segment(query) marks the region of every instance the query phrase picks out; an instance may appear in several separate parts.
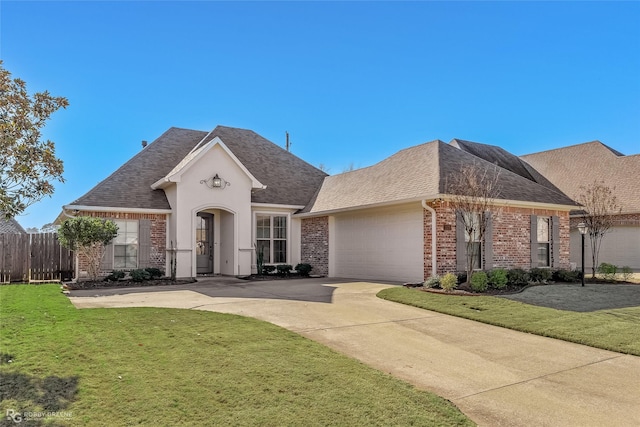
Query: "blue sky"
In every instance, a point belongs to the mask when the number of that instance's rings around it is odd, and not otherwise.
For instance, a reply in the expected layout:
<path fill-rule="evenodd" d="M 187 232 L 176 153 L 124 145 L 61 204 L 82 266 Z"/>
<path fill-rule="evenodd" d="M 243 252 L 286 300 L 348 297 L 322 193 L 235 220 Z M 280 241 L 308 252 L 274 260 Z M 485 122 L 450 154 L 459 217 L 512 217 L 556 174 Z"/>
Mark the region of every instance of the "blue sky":
<path fill-rule="evenodd" d="M 324 164 L 333 175 L 353 166 L 369 166 L 401 149 L 435 139 L 466 139 L 500 146 L 516 154 L 525 154 L 598 139 L 625 154 L 640 153 L 640 2 L 125 2 L 0 1 L 0 56 L 9 72 L 27 82 L 30 92 L 46 90 L 69 99 L 70 107 L 55 114 L 45 129 L 45 136 L 56 142 L 58 156 L 65 162 L 65 184 L 58 184 L 54 195 L 30 207 L 18 220 L 24 227 L 39 227 L 54 220 L 62 206 L 78 198 L 140 150 L 142 140 L 152 141 L 172 126 L 208 131 L 219 124 L 250 129 L 283 146 L 287 130 L 290 134 L 293 152 L 315 166 Z"/>

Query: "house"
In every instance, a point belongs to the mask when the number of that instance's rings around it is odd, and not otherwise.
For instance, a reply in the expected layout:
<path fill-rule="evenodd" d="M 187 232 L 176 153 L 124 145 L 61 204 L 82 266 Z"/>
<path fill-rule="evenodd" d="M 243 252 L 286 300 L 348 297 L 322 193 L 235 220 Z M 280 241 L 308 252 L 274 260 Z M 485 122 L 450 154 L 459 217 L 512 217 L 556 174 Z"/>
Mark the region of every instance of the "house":
<path fill-rule="evenodd" d="M 488 269 L 499 267 L 529 267 L 569 268 L 569 213 L 577 204 L 519 158 L 499 148 L 457 139 L 448 144 L 438 140 L 407 148 L 370 167 L 330 176 L 249 130 L 219 126 L 210 132 L 171 128 L 89 192 L 63 208 L 65 215 L 87 215 L 113 219 L 119 227 L 118 237 L 108 246 L 102 267 L 104 271 L 155 266 L 168 272 L 174 261 L 177 277 L 194 277 L 199 274 L 248 275 L 256 270 L 256 253 L 263 252 L 265 263 L 312 264 L 314 273 L 338 277 L 402 281 L 422 280 L 432 274 L 464 270 L 465 234 L 457 223 L 448 188 L 452 177 L 469 164 L 498 175 L 502 194 L 494 204 L 500 215 L 495 216 L 481 246 L 481 268 Z"/>
<path fill-rule="evenodd" d="M 599 141 L 585 143 L 527 155 L 521 157 L 526 163 L 539 172 L 566 194 L 575 199 L 582 193 L 581 187 L 586 187 L 597 181 L 603 181 L 605 185 L 614 190 L 621 212 L 615 215 L 614 224 L 609 233 L 603 238 L 599 254 L 599 261 L 621 266 L 628 266 L 636 271 L 640 271 L 640 154 L 626 156 Z M 570 214 L 571 226 L 571 261 L 578 266 L 581 262 L 581 237 L 576 227 L 581 220 L 580 212 L 576 210 Z M 587 241 L 585 252 L 585 267 L 591 269 L 591 259 L 590 246 Z"/>

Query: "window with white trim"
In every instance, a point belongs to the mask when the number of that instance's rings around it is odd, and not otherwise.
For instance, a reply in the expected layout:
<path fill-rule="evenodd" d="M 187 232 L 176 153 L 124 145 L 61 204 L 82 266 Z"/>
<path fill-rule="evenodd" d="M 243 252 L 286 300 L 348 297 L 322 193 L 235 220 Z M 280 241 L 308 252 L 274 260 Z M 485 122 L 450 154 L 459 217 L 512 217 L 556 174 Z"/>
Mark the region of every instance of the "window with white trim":
<path fill-rule="evenodd" d="M 264 263 L 287 263 L 287 216 L 279 215 L 268 215 L 258 214 L 256 217 L 256 231 L 257 251 L 262 253 Z"/>
<path fill-rule="evenodd" d="M 539 216 L 537 219 L 537 267 L 550 267 L 550 218 Z"/>
<path fill-rule="evenodd" d="M 118 232 L 113 241 L 113 269 L 134 269 L 138 267 L 138 249 L 139 245 L 138 234 L 138 220 L 113 220 L 118 227 Z"/>

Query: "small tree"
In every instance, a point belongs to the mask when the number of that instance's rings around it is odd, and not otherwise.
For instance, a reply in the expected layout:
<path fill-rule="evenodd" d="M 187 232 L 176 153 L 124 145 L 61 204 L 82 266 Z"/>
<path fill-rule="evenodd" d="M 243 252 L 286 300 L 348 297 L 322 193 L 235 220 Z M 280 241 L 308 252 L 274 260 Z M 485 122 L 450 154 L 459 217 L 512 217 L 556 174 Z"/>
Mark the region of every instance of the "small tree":
<path fill-rule="evenodd" d="M 488 225 L 493 217 L 497 215 L 499 211 L 494 205 L 495 200 L 500 196 L 499 178 L 500 172 L 497 166 L 491 167 L 484 167 L 475 164 L 465 166 L 451 179 L 447 181 L 446 192 L 451 195 L 450 202 L 464 229 L 465 235 L 467 283 L 471 280 L 475 262 L 478 256 Z"/>
<path fill-rule="evenodd" d="M 592 258 L 592 278 L 595 278 L 596 270 L 598 266 L 598 260 L 601 243 L 604 236 L 610 229 L 614 222 L 614 215 L 621 213 L 621 208 L 614 193 L 615 187 L 612 189 L 605 185 L 604 181 L 594 181 L 590 186 L 580 186 L 581 193 L 577 196 L 576 200 L 583 208 L 582 220 L 588 228 Z"/>
<path fill-rule="evenodd" d="M 109 244 L 117 235 L 118 228 L 113 221 L 84 216 L 71 218 L 64 221 L 58 231 L 58 236 L 59 240 L 63 246 L 70 249 L 87 258 L 88 262 L 88 272 L 89 276 L 92 280 L 96 280 L 99 274 L 100 268 L 100 264 L 104 255 L 105 246 Z"/>
<path fill-rule="evenodd" d="M 8 218 L 20 215 L 28 206 L 53 193 L 54 189 L 52 182 L 57 180 L 63 182 L 63 162 L 55 156 L 55 147 L 53 141 L 41 141 L 41 130 L 51 115 L 57 110 L 68 106 L 67 98 L 51 96 L 47 91 L 36 93 L 30 96 L 27 91 L 25 82 L 18 78 L 12 79 L 10 72 L 4 69 L 0 60 L 0 211 Z"/>

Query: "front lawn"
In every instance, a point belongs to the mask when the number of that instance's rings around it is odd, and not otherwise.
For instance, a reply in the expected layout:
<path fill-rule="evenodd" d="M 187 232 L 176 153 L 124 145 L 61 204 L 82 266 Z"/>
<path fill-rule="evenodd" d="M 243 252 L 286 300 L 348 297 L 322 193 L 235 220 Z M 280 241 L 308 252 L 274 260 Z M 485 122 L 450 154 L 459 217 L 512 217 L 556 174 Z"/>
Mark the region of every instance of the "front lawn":
<path fill-rule="evenodd" d="M 255 425 L 274 426 L 297 425 L 392 425 L 457 426 L 474 424 L 446 400 L 413 387 L 289 331 L 265 322 L 239 316 L 200 311 L 148 308 L 76 310 L 56 285 L 0 285 L 0 411 L 3 415 L 0 425 L 15 425 L 4 417 L 7 410 L 20 412 L 58 412 L 45 425 L 147 425 L 151 426 L 198 425 Z M 38 425 L 41 419 L 35 419 L 26 425 Z"/>
<path fill-rule="evenodd" d="M 383 290 L 377 294 L 381 298 L 429 310 L 516 330 L 543 336 L 551 337 L 604 349 L 640 356 L 640 307 L 634 307 L 582 313 L 535 306 L 490 296 L 463 296 L 429 293 L 401 287 L 395 287 Z"/>

